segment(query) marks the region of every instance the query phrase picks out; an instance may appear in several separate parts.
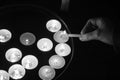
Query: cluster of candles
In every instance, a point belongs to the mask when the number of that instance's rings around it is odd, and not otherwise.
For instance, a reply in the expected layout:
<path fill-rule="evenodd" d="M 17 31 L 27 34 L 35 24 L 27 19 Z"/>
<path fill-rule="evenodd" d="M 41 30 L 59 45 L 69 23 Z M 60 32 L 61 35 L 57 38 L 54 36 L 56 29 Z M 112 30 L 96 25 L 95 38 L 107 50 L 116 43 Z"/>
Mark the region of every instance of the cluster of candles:
<path fill-rule="evenodd" d="M 46 24 L 46 29 L 50 32 L 54 33 L 53 35 L 53 39 L 58 43 L 55 47 L 55 49 L 54 49 L 56 54 L 51 56 L 48 61 L 49 65 L 45 65 L 39 68 L 38 75 L 41 79 L 46 80 L 51 80 L 55 77 L 56 73 L 55 69 L 60 69 L 64 67 L 66 62 L 64 57 L 70 55 L 71 51 L 71 47 L 66 43 L 69 39 L 69 37 L 66 31 L 67 30 L 61 30 L 62 25 L 61 25 L 60 21 L 59 21 L 55 19 L 50 19 Z M 5 53 L 5 57 L 8 62 L 13 63 L 13 65 L 9 67 L 8 71 L 2 70 L 1 68 L 0 73 L 0 80 L 9 80 L 11 78 L 16 80 L 21 79 L 25 76 L 26 72 L 26 70 L 31 70 L 35 69 L 38 65 L 39 63 L 38 59 L 35 55 L 31 54 L 23 56 L 22 54 L 23 54 L 22 50 L 16 47 L 14 47 L 7 49 L 7 51 Z M 52 50 L 53 46 L 53 41 L 48 38 L 42 38 L 37 41 L 36 46 L 39 50 L 43 52 L 47 52 L 51 50 Z M 32 33 L 30 32 L 26 32 L 22 34 L 21 35 L 19 39 L 19 40 L 22 45 L 29 46 L 34 44 L 36 40 L 36 36 Z M 0 29 L 0 43 L 4 44 L 11 40 L 12 36 L 12 32 L 10 30 L 6 29 Z M 17 64 L 16 62 L 20 61 L 21 59 L 21 64 Z"/>

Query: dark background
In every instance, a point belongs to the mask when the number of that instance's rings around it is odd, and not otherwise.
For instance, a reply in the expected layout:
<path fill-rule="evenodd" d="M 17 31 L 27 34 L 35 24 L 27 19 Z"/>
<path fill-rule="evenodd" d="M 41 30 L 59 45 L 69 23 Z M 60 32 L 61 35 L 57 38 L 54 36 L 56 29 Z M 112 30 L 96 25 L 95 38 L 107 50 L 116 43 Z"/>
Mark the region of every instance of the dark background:
<path fill-rule="evenodd" d="M 120 55 L 115 53 L 117 52 L 115 51 L 113 46 L 108 45 L 98 41 L 94 41 L 84 42 L 79 41 L 79 39 L 74 39 L 75 47 L 74 57 L 72 62 L 68 69 L 64 74 L 62 79 L 61 80 L 65 78 L 65 76 L 67 80 L 68 78 L 72 80 L 81 79 L 81 80 L 86 79 L 100 79 L 104 80 L 111 79 L 120 79 L 119 77 L 120 75 L 120 68 L 119 64 L 120 60 Z M 76 33 L 79 34 L 81 30 L 84 26 L 87 20 L 91 18 L 100 17 L 104 17 L 109 19 L 114 23 L 112 24 L 116 24 L 117 25 L 112 27 L 118 27 L 117 23 L 118 25 L 119 21 L 119 6 L 120 5 L 116 4 L 120 2 L 108 1 L 103 0 L 105 1 L 100 0 L 92 1 L 86 0 L 82 1 L 76 0 L 71 0 L 70 6 L 68 14 L 70 19 L 67 18 L 66 22 L 69 21 L 68 24 L 70 25 L 69 28 L 72 33 Z M 65 18 L 64 16 L 63 18 Z"/>
<path fill-rule="evenodd" d="M 100 79 L 104 80 L 114 78 L 112 79 L 119 78 L 120 74 L 119 58 L 120 58 L 119 54 L 116 54 L 115 50 L 114 50 L 113 46 L 108 45 L 101 42 L 97 41 L 81 42 L 79 39 L 75 38 L 74 41 L 74 56 L 72 61 L 70 65 L 63 75 L 57 80 L 73 80 L 80 79 L 78 80 L 89 79 Z M 68 28 L 70 29 L 71 33 L 74 33 L 79 34 L 81 30 L 84 26 L 86 22 L 89 18 L 100 17 L 106 17 L 115 22 L 118 22 L 119 20 L 119 6 L 120 5 L 116 4 L 120 2 L 104 1 L 98 0 L 94 1 L 88 0 L 71 0 L 69 10 L 66 12 L 62 11 L 61 12 L 59 8 L 60 4 L 59 5 L 60 0 L 59 1 L 55 0 L 42 0 L 38 2 L 36 1 L 28 1 L 30 2 L 24 1 L 25 2 L 19 1 L 15 1 L 9 2 L 11 1 L 3 0 L 5 1 L 1 1 L 0 4 L 2 6 L 6 4 L 26 3 L 31 3 L 47 7 L 48 8 L 55 12 L 68 24 Z M 54 7 L 54 6 L 58 6 L 59 7 Z"/>

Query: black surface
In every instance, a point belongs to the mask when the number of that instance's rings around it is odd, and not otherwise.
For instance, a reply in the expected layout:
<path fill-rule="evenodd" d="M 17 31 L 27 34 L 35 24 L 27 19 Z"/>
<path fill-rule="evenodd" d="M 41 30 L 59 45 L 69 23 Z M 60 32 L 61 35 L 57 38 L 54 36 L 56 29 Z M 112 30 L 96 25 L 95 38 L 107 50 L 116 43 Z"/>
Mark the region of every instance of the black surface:
<path fill-rule="evenodd" d="M 74 39 L 75 48 L 74 57 L 72 61 L 72 62 L 67 70 L 58 80 L 71 80 L 93 79 L 100 79 L 105 80 L 111 78 L 116 79 L 114 78 L 119 78 L 120 74 L 120 68 L 119 64 L 120 60 L 120 56 L 119 54 L 115 55 L 116 54 L 113 48 L 113 46 L 110 46 L 101 42 L 97 41 L 82 42 L 77 39 L 78 38 Z M 70 9 L 68 13 L 64 12 L 58 12 L 58 16 L 59 14 L 63 19 L 69 26 L 70 31 L 73 33 L 78 33 L 78 35 L 85 24 L 86 22 L 89 18 L 98 17 L 106 17 L 112 20 L 118 21 L 119 19 L 118 13 L 119 7 L 119 5 L 113 1 L 114 2 L 107 2 L 99 0 L 94 1 L 80 0 L 71 0 L 70 7 Z"/>
<path fill-rule="evenodd" d="M 120 68 L 119 64 L 120 60 L 120 54 L 116 54 L 116 52 L 113 47 L 113 46 L 108 45 L 98 41 L 81 42 L 77 39 L 74 39 L 75 47 L 74 58 L 68 70 L 63 76 L 61 80 L 65 77 L 68 77 L 65 79 L 68 79 L 69 77 L 70 80 L 81 79 L 81 80 L 86 79 L 103 79 L 101 80 L 113 79 L 118 78 L 119 80 L 120 72 Z M 69 29 L 70 29 L 72 33 L 77 33 L 79 34 L 81 30 L 84 26 L 87 20 L 91 18 L 100 17 L 104 17 L 109 19 L 114 22 L 118 23 L 119 21 L 119 4 L 118 6 L 117 2 L 110 2 L 112 1 L 107 2 L 99 0 L 93 1 L 84 0 L 80 1 L 78 0 L 76 1 L 72 0 L 71 3 L 69 13 L 68 11 L 70 19 L 65 21 L 70 21 L 68 22 L 70 26 Z M 115 27 L 114 25 L 113 27 Z M 117 27 L 119 27 L 118 25 Z"/>

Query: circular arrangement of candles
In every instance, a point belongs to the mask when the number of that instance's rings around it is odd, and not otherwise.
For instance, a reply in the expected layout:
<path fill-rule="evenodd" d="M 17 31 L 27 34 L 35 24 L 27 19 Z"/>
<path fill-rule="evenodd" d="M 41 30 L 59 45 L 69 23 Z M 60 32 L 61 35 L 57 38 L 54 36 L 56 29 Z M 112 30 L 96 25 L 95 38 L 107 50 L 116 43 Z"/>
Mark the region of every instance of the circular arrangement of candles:
<path fill-rule="evenodd" d="M 15 26 L 13 25 L 6 26 L 5 24 L 2 26 L 0 26 L 0 46 L 5 59 L 2 59 L 9 63 L 7 66 L 9 65 L 9 66 L 6 71 L 4 68 L 0 70 L 0 80 L 8 80 L 12 79 L 15 80 L 19 80 L 27 77 L 28 75 L 27 71 L 34 71 L 33 75 L 38 76 L 39 79 L 45 80 L 54 80 L 58 78 L 60 74 L 64 72 L 67 68 L 69 65 L 72 59 L 73 55 L 73 42 L 71 37 L 69 36 L 70 32 L 66 25 L 64 21 L 57 16 L 53 15 L 51 16 L 55 16 L 53 18 L 48 16 L 50 14 L 46 15 L 48 18 L 44 17 L 47 19 L 41 18 L 45 16 L 40 16 L 42 22 L 37 22 L 37 19 L 35 19 L 39 17 L 35 17 L 34 21 L 35 20 L 34 24 L 31 22 L 26 22 L 26 24 L 23 20 L 30 21 L 28 20 L 33 21 L 28 18 L 31 18 L 29 17 L 23 16 L 23 14 L 22 13 L 19 17 L 19 10 L 18 13 L 16 11 L 16 24 Z M 32 78 L 27 79 L 29 80 L 33 80 L 31 79 L 35 77 L 28 76 Z M 17 20 L 17 18 L 20 18 L 21 20 Z M 15 20 L 11 20 L 9 21 L 13 21 Z M 39 80 L 38 79 L 34 79 L 37 80 Z"/>

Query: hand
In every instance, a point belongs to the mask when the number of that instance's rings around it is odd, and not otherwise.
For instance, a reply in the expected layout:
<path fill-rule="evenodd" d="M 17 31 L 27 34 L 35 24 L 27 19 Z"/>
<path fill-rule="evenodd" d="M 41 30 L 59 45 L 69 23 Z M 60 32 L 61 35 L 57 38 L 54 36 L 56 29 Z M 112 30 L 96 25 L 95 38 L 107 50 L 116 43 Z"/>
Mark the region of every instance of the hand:
<path fill-rule="evenodd" d="M 112 22 L 111 24 L 110 20 L 103 18 L 105 19 L 101 18 L 96 18 L 92 19 L 89 19 L 86 24 L 81 31 L 81 33 L 79 34 L 81 34 L 79 38 L 81 41 L 87 41 L 94 40 L 98 40 L 108 44 L 113 44 L 113 38 L 112 40 L 113 32 L 113 27 L 115 26 L 112 26 Z M 90 31 L 90 29 L 94 28 L 93 29 L 95 30 Z"/>

